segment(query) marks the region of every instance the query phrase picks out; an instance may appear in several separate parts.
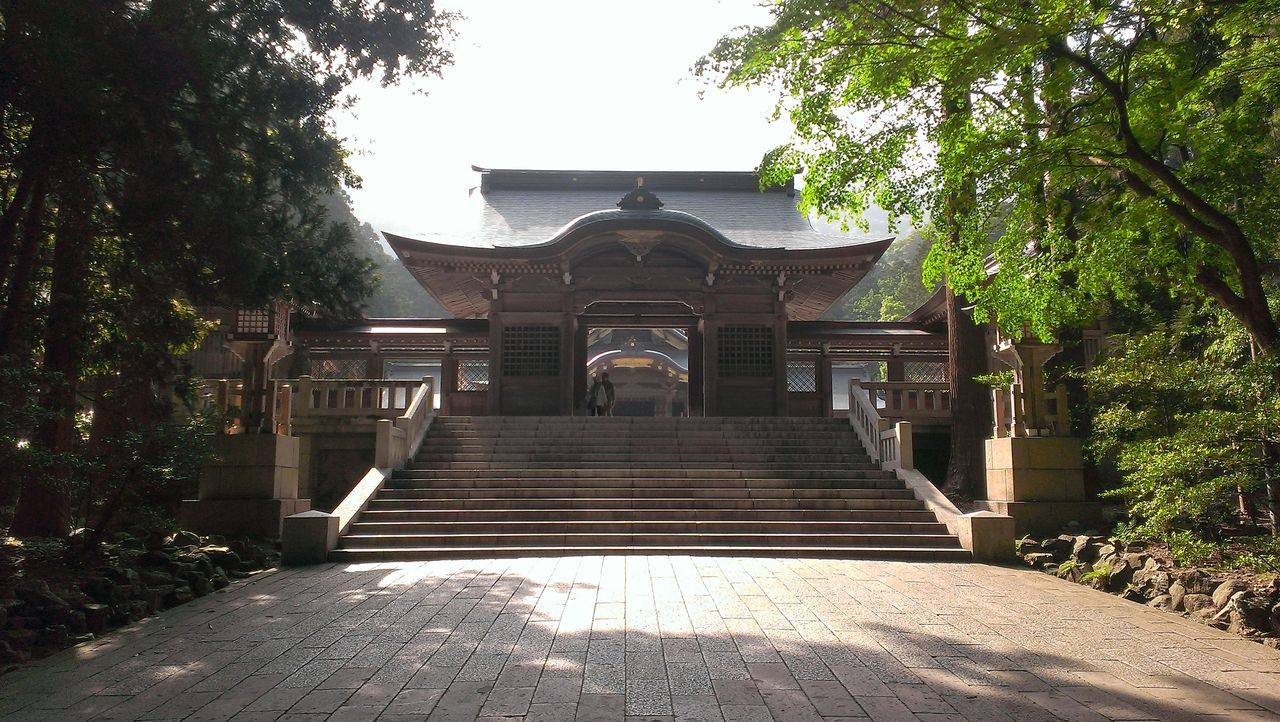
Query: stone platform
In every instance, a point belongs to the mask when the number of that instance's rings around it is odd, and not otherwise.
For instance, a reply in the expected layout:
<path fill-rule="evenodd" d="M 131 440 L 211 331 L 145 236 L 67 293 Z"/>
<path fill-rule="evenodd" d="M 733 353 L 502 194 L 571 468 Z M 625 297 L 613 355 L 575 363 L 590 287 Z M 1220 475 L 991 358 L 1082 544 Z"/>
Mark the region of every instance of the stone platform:
<path fill-rule="evenodd" d="M 1280 652 L 1034 571 L 980 565 L 798 559 L 665 556 L 583 557 L 320 565 L 265 574 L 0 678 L 0 719 L 15 720 L 603 720 L 1089 720 L 1280 719 Z"/>

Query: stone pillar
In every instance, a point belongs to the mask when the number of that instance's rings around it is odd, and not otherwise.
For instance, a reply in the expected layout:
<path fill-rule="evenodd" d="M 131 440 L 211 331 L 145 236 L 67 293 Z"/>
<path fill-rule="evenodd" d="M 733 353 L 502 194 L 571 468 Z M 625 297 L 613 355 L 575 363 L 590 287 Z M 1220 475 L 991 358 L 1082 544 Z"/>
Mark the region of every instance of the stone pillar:
<path fill-rule="evenodd" d="M 1101 504 L 1086 498 L 1084 487 L 1082 447 L 1080 439 L 1071 436 L 1064 409 L 1060 408 L 1055 416 L 1049 415 L 1043 373 L 1045 363 L 1058 352 L 1059 347 L 1035 342 L 1016 342 L 1002 338 L 995 347 L 996 356 L 1014 370 L 1015 380 L 1010 392 L 1013 407 L 1007 435 L 998 413 L 995 437 L 985 441 L 986 499 L 976 503 L 982 508 L 1013 517 L 1016 535 L 1057 533 L 1067 522 L 1075 521 L 1087 527 L 1100 521 Z"/>
<path fill-rule="evenodd" d="M 215 435 L 212 445 L 213 456 L 202 468 L 197 499 L 183 501 L 179 516 L 183 527 L 199 533 L 280 538 L 284 517 L 310 510 L 310 499 L 298 497 L 300 440 L 296 437 L 272 434 Z"/>

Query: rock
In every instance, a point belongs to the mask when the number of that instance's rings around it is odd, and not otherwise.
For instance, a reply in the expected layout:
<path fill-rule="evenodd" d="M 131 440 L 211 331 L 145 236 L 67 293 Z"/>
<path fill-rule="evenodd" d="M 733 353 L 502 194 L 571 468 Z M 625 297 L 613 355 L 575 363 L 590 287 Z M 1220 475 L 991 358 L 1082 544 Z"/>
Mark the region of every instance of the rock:
<path fill-rule="evenodd" d="M 1183 607 L 1183 602 L 1186 591 L 1185 587 L 1179 582 L 1175 582 L 1169 586 L 1170 604 L 1171 611 L 1182 611 Z"/>
<path fill-rule="evenodd" d="M 1203 571 L 1196 569 L 1191 569 L 1182 571 L 1175 575 L 1175 579 L 1180 582 L 1187 592 L 1192 593 L 1209 593 L 1216 587 L 1216 583 Z"/>
<path fill-rule="evenodd" d="M 61 609 L 69 607 L 68 602 L 52 592 L 45 581 L 37 579 L 24 579 L 14 586 L 14 591 L 18 598 L 30 606 L 42 609 L 46 608 Z"/>
<path fill-rule="evenodd" d="M 1271 615 L 1267 598 L 1247 592 L 1240 592 L 1238 598 L 1234 595 L 1236 613 L 1242 626 L 1261 634 L 1270 631 L 1270 623 Z"/>
<path fill-rule="evenodd" d="M 1108 561 L 1117 555 L 1117 551 L 1115 545 L 1107 544 L 1100 547 L 1097 552 L 1099 561 Z"/>
<path fill-rule="evenodd" d="M 1194 614 L 1196 612 L 1207 609 L 1214 610 L 1213 598 L 1207 594 L 1199 593 L 1189 593 L 1184 596 L 1183 601 L 1183 607 L 1186 612 Z"/>
<path fill-rule="evenodd" d="M 192 532 L 186 530 L 177 532 L 173 535 L 171 543 L 177 546 L 199 546 L 203 543 L 199 536 Z"/>
<path fill-rule="evenodd" d="M 1147 588 L 1153 586 L 1156 579 L 1157 575 L 1162 573 L 1156 560 L 1147 556 L 1144 561 L 1140 566 L 1133 574 L 1131 580 L 1132 585 L 1139 588 Z M 1125 556 L 1126 560 L 1130 555 L 1126 554 Z"/>
<path fill-rule="evenodd" d="M 1087 561 L 1091 562 L 1097 559 L 1097 552 L 1101 545 L 1091 546 L 1091 537 L 1084 535 L 1080 535 L 1072 538 L 1071 542 L 1072 546 L 1071 554 L 1080 561 Z"/>
<path fill-rule="evenodd" d="M 1242 580 L 1236 579 L 1228 579 L 1216 587 L 1212 593 L 1213 605 L 1217 608 L 1222 608 L 1236 593 L 1249 589 L 1248 584 Z"/>
<path fill-rule="evenodd" d="M 1280 638 L 1274 637 L 1269 637 L 1262 640 L 1262 642 L 1264 645 L 1273 649 L 1280 650 Z"/>
<path fill-rule="evenodd" d="M 172 557 L 160 549 L 155 549 L 148 552 L 141 557 L 139 561 L 145 565 L 159 567 L 163 567 L 169 565 L 172 561 Z"/>
<path fill-rule="evenodd" d="M 176 587 L 172 593 L 164 601 L 170 605 L 176 605 L 185 603 L 190 601 L 195 597 L 190 588 L 184 585 Z"/>
<path fill-rule="evenodd" d="M 1054 554 L 1042 552 L 1037 552 L 1024 555 L 1023 559 L 1029 566 L 1036 567 L 1040 567 L 1046 564 L 1052 564 L 1055 560 Z"/>
<path fill-rule="evenodd" d="M 98 635 L 107 629 L 110 612 L 108 605 L 97 603 L 90 603 L 82 606 L 81 610 L 84 615 L 87 630 Z"/>
<path fill-rule="evenodd" d="M 200 552 L 207 556 L 210 561 L 216 566 L 224 568 L 233 568 L 239 564 L 240 560 L 240 556 L 229 548 L 224 546 L 205 546 L 200 549 Z"/>
<path fill-rule="evenodd" d="M 1171 610 L 1171 596 L 1168 594 L 1161 594 L 1151 599 L 1147 602 L 1147 606 L 1158 609 L 1167 610 Z"/>
<path fill-rule="evenodd" d="M 1215 610 L 1211 607 L 1207 607 L 1198 609 L 1190 613 L 1190 618 L 1195 621 L 1211 626 L 1225 626 L 1224 623 L 1214 623 Z"/>
<path fill-rule="evenodd" d="M 26 651 L 15 649 L 6 639 L 0 639 L 0 663 L 22 663 L 30 660 L 30 655 Z"/>
<path fill-rule="evenodd" d="M 1065 560 L 1071 554 L 1073 537 L 1069 535 L 1063 535 L 1063 536 L 1041 540 L 1040 545 L 1044 552 L 1051 554 L 1059 561 Z"/>
<path fill-rule="evenodd" d="M 1125 589 L 1129 584 L 1136 570 L 1133 565 L 1134 560 L 1130 558 L 1133 555 L 1127 555 L 1112 559 L 1109 565 L 1108 587 L 1113 591 L 1119 592 Z"/>

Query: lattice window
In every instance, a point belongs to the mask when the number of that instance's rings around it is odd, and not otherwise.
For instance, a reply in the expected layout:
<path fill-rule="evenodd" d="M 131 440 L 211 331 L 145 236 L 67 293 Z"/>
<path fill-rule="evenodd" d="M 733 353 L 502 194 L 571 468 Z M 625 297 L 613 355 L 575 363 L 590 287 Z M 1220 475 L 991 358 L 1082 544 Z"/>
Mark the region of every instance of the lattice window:
<path fill-rule="evenodd" d="M 766 377 L 774 375 L 774 332 L 770 326 L 728 326 L 720 329 L 718 343 L 718 358 L 719 372 L 722 377 Z"/>
<path fill-rule="evenodd" d="M 243 308 L 236 311 L 236 324 L 235 333 L 239 335 L 265 335 L 270 332 L 271 322 L 271 315 L 269 309 L 249 309 Z"/>
<path fill-rule="evenodd" d="M 360 379 L 366 376 L 367 362 L 363 359 L 320 359 L 311 361 L 311 377 L 318 379 Z"/>
<path fill-rule="evenodd" d="M 904 362 L 903 367 L 904 381 L 922 383 L 944 383 L 948 382 L 945 364 L 936 362 Z"/>
<path fill-rule="evenodd" d="M 489 386 L 489 365 L 487 360 L 459 360 L 457 367 L 457 391 L 463 392 L 476 391 L 486 391 Z"/>
<path fill-rule="evenodd" d="M 787 388 L 788 392 L 812 393 L 817 391 L 817 365 L 815 361 L 789 360 L 787 364 Z"/>
<path fill-rule="evenodd" d="M 512 377 L 559 376 L 561 337 L 561 329 L 557 326 L 529 325 L 508 327 L 503 330 L 502 343 L 502 375 Z"/>

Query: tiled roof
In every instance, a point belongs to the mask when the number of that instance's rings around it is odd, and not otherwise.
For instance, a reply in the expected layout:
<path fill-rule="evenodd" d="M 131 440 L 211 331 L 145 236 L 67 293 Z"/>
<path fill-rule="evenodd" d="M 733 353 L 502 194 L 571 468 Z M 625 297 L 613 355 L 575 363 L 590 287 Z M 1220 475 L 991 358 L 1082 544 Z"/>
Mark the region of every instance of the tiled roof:
<path fill-rule="evenodd" d="M 754 173 L 660 173 L 580 171 L 524 171 L 476 169 L 485 173 L 482 183 L 484 206 L 473 229 L 413 235 L 416 239 L 449 245 L 472 247 L 515 247 L 537 245 L 553 239 L 566 225 L 583 216 L 606 210 L 620 217 L 631 213 L 656 218 L 673 211 L 690 214 L 711 227 L 732 244 L 755 248 L 821 249 L 857 245 L 873 238 L 819 233 L 796 208 L 796 199 L 788 187 L 761 192 Z M 660 211 L 618 211 L 617 202 L 634 184 L 636 176 L 644 176 L 645 187 L 665 204 Z"/>

